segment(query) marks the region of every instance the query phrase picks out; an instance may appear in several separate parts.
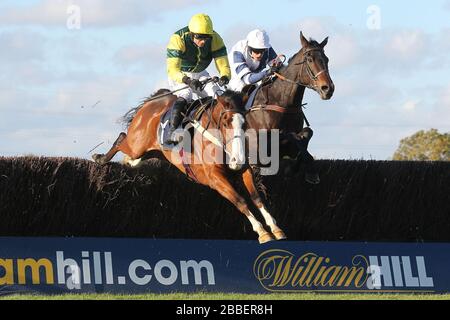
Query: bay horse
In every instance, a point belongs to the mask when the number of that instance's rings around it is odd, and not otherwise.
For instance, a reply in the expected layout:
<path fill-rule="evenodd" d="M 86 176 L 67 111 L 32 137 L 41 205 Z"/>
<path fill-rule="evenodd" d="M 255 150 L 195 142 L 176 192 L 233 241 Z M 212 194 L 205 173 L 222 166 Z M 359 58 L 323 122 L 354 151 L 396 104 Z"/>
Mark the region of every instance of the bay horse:
<path fill-rule="evenodd" d="M 302 104 L 305 88 L 309 88 L 317 92 L 323 100 L 329 100 L 333 95 L 335 87 L 330 75 L 328 65 L 329 60 L 323 51 L 328 41 L 328 36 L 320 43 L 312 39 L 308 41 L 300 31 L 301 49 L 289 60 L 288 65 L 263 82 L 261 89 L 257 92 L 252 105 L 246 115 L 247 128 L 256 130 L 265 129 L 280 129 L 280 158 L 287 156 L 297 160 L 291 171 L 297 172 L 301 163 L 306 163 L 306 180 L 316 185 L 320 180 L 314 165 L 314 159 L 307 149 L 313 132 L 309 125 L 304 129 L 304 122 L 305 118 L 302 109 Z"/>
<path fill-rule="evenodd" d="M 257 189 L 252 168 L 245 164 L 244 110 L 242 94 L 229 91 L 227 91 L 213 100 L 209 108 L 203 112 L 197 124 L 209 133 L 208 127 L 211 125 L 224 137 L 226 142 L 222 143 L 222 148 L 209 148 L 214 145 L 213 140 L 204 139 L 205 133 L 194 135 L 191 150 L 178 152 L 168 150 L 161 146 L 158 137 L 158 129 L 162 118 L 178 97 L 169 92 L 163 97 L 149 98 L 140 106 L 131 110 L 132 115 L 128 120 L 128 129 L 127 133 L 122 132 L 107 154 L 95 154 L 91 157 L 97 163 L 103 165 L 110 161 L 119 150 L 126 155 L 127 161 L 131 166 L 137 165 L 140 159 L 150 152 L 161 154 L 179 170 L 190 177 L 198 183 L 208 186 L 235 205 L 239 211 L 247 217 L 258 236 L 259 243 L 264 243 L 269 241 L 286 239 L 284 232 L 278 227 L 274 218 L 270 215 L 261 198 Z M 243 185 L 250 195 L 253 202 L 263 215 L 266 225 L 270 228 L 270 232 L 266 231 L 262 224 L 257 220 L 250 210 L 245 199 L 238 192 L 235 187 L 236 183 Z M 210 160 L 224 152 L 228 154 L 230 160 L 228 164 Z M 208 160 L 203 153 L 207 149 L 211 149 Z"/>

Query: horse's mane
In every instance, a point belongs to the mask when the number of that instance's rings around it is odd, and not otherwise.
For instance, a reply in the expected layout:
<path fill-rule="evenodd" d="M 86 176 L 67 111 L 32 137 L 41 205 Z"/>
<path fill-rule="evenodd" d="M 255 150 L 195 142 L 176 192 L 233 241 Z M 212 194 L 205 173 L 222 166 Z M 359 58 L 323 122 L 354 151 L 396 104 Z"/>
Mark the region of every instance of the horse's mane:
<path fill-rule="evenodd" d="M 128 128 L 138 111 L 147 103 L 153 98 L 158 95 L 159 95 L 171 92 L 167 89 L 160 89 L 151 95 L 143 99 L 140 104 L 136 107 L 129 110 L 124 116 L 119 119 L 119 122 L 122 123 Z"/>

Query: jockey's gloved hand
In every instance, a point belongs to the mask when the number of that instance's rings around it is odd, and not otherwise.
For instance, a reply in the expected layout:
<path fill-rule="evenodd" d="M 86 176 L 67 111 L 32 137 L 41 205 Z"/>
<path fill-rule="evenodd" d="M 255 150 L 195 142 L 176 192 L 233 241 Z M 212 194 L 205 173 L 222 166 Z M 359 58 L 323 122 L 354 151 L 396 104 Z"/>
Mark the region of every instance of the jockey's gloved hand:
<path fill-rule="evenodd" d="M 182 78 L 182 82 L 185 84 L 189 85 L 191 81 L 191 78 L 187 76 L 185 76 Z"/>
<path fill-rule="evenodd" d="M 276 58 L 274 59 L 268 63 L 269 68 L 270 66 L 269 72 L 273 74 L 275 72 L 279 72 L 282 67 L 283 67 L 283 62 L 278 58 Z"/>
<path fill-rule="evenodd" d="M 183 82 L 184 83 L 188 85 L 192 90 L 198 90 L 202 87 L 202 83 L 198 80 L 196 79 L 192 79 L 187 76 L 184 76 L 182 80 Z"/>
<path fill-rule="evenodd" d="M 226 76 L 222 76 L 219 80 L 218 84 L 220 85 L 218 86 L 224 86 L 228 84 L 229 82 L 229 78 Z"/>
<path fill-rule="evenodd" d="M 283 65 L 281 64 L 275 64 L 271 66 L 270 69 L 270 73 L 272 73 L 272 74 L 276 72 L 277 73 L 279 72 Z"/>
<path fill-rule="evenodd" d="M 198 80 L 196 79 L 192 79 L 189 85 L 189 87 L 193 90 L 200 90 L 202 87 L 202 83 Z"/>

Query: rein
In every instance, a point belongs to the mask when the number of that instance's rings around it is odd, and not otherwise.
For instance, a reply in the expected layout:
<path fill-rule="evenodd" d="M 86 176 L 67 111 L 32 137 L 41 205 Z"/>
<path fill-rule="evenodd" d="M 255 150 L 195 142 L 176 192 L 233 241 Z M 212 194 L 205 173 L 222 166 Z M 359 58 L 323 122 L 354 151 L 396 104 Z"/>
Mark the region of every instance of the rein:
<path fill-rule="evenodd" d="M 277 105 L 256 105 L 258 106 L 254 106 L 248 111 L 251 112 L 258 111 L 258 110 L 262 111 L 266 110 L 268 111 L 272 111 L 280 113 L 292 114 L 296 114 L 300 113 L 300 111 L 297 107 L 285 108 L 281 107 Z"/>
<path fill-rule="evenodd" d="M 207 113 L 209 119 L 206 128 L 202 126 L 200 122 L 195 119 L 191 120 L 194 128 L 199 132 L 209 141 L 218 147 L 223 149 L 225 153 L 231 156 L 230 152 L 225 148 L 229 143 L 235 139 L 240 138 L 240 137 L 235 135 L 229 140 L 223 143 L 208 131 L 208 129 L 212 121 L 215 125 L 215 129 L 221 130 L 221 122 L 224 115 L 229 112 L 243 114 L 242 110 L 236 109 L 226 109 L 222 110 L 219 116 L 219 120 L 215 121 L 212 115 L 214 109 L 217 104 L 213 105 L 209 108 L 209 113 Z"/>

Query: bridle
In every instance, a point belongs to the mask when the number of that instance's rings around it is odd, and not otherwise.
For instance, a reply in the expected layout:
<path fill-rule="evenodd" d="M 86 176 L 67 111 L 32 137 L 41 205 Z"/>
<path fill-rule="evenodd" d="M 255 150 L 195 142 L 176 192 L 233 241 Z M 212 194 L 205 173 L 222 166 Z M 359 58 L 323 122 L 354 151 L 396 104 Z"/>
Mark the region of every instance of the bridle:
<path fill-rule="evenodd" d="M 302 86 L 307 87 L 316 91 L 319 89 L 316 83 L 320 75 L 326 72 L 329 74 L 329 70 L 327 64 L 324 69 L 321 70 L 315 75 L 308 62 L 308 58 L 307 54 L 314 51 L 317 51 L 324 55 L 323 48 L 311 48 L 301 53 L 303 56 L 303 60 L 296 64 L 301 66 L 300 73 L 300 78 L 304 77 L 303 76 L 304 70 L 306 70 L 306 72 L 313 84 L 306 84 L 299 81 L 295 81 L 284 76 L 274 71 L 275 76 L 283 81 L 285 81 L 298 86 Z M 306 68 L 303 67 L 306 66 Z"/>
<path fill-rule="evenodd" d="M 303 55 L 303 60 L 300 62 L 294 64 L 298 65 L 302 65 L 299 73 L 300 79 L 303 78 L 304 70 L 312 82 L 308 84 L 297 81 L 288 78 L 277 72 L 272 72 L 272 75 L 281 80 L 292 84 L 301 87 L 306 87 L 318 92 L 320 91 L 317 82 L 320 75 L 326 72 L 329 77 L 329 71 L 328 66 L 329 65 L 325 64 L 325 68 L 321 70 L 315 74 L 311 68 L 308 62 L 308 53 L 315 51 L 320 52 L 322 56 L 326 56 L 322 47 L 315 47 L 304 50 L 303 47 L 298 54 Z M 252 107 L 249 112 L 257 111 L 258 110 L 273 111 L 279 113 L 289 113 L 294 114 L 303 113 L 303 118 L 307 121 L 305 116 L 302 110 L 297 107 L 284 108 L 277 105 L 258 105 Z M 284 55 L 280 55 L 272 61 L 275 61 L 278 59 L 284 62 L 286 58 Z M 272 78 L 269 82 L 274 80 Z"/>
<path fill-rule="evenodd" d="M 217 123 L 217 127 L 215 127 L 219 130 L 221 130 L 221 122 L 223 117 L 226 113 L 231 112 L 235 114 L 237 113 L 242 115 L 244 118 L 245 120 L 244 112 L 243 110 L 235 109 L 237 108 L 230 109 L 226 109 L 224 106 L 223 109 L 220 114 L 219 116 L 219 120 Z M 231 142 L 236 139 L 239 139 L 240 137 L 241 136 L 233 135 L 233 137 L 228 140 L 229 141 L 225 140 L 223 144 L 225 152 L 226 152 L 226 146 Z"/>
<path fill-rule="evenodd" d="M 222 148 L 226 154 L 230 154 L 227 150 L 226 146 L 235 139 L 241 138 L 239 136 L 235 135 L 227 141 L 221 143 L 216 139 L 211 137 L 207 130 L 210 126 L 211 123 L 213 123 L 213 128 L 221 131 L 222 127 L 222 120 L 224 115 L 228 113 L 236 113 L 240 114 L 245 118 L 244 113 L 245 115 L 245 110 L 236 109 L 238 108 L 227 109 L 222 105 L 223 110 L 220 112 L 218 121 L 215 120 L 213 116 L 213 112 L 218 103 L 218 100 L 214 105 L 214 99 L 211 104 L 206 113 L 208 117 L 208 122 L 202 134 L 211 142 L 217 146 Z"/>

